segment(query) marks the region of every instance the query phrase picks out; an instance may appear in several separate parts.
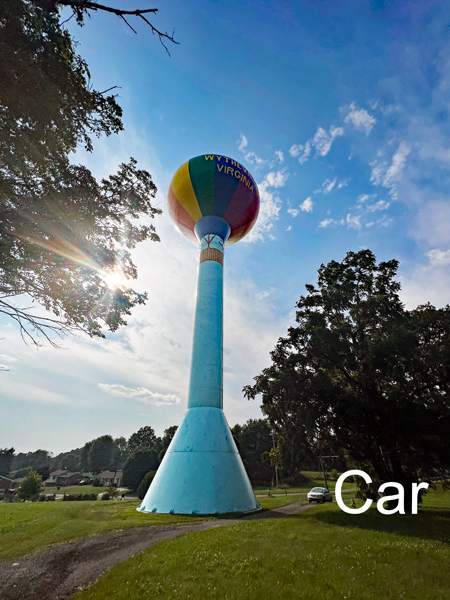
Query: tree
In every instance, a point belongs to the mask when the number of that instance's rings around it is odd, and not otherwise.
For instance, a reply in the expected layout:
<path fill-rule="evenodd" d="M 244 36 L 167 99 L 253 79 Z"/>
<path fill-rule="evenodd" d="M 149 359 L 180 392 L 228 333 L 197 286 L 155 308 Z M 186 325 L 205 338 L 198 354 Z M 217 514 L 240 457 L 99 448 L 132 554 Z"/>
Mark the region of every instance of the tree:
<path fill-rule="evenodd" d="M 154 448 L 157 442 L 157 438 L 155 432 L 153 428 L 149 426 L 144 426 L 138 430 L 138 431 L 131 435 L 128 441 L 128 447 L 131 452 L 139 448 Z"/>
<path fill-rule="evenodd" d="M 31 471 L 24 479 L 20 485 L 17 491 L 17 496 L 23 500 L 29 500 L 36 501 L 40 494 L 42 490 L 43 485 L 42 481 L 42 477 L 37 473 L 35 471 Z"/>
<path fill-rule="evenodd" d="M 275 472 L 267 459 L 267 455 L 273 448 L 273 444 L 270 425 L 266 419 L 250 419 L 243 425 L 236 424 L 231 430 L 248 475 L 252 483 L 262 485 L 270 484 Z"/>
<path fill-rule="evenodd" d="M 6 448 L 0 448 L 0 475 L 8 476 L 8 475 L 11 470 L 11 466 L 14 456 L 15 449 L 12 447 L 8 449 Z"/>
<path fill-rule="evenodd" d="M 165 430 L 162 439 L 160 439 L 160 449 L 158 455 L 159 462 L 161 462 L 178 428 L 178 426 L 171 426 Z"/>
<path fill-rule="evenodd" d="M 112 467 L 113 457 L 115 448 L 112 436 L 108 435 L 104 435 L 92 441 L 89 451 L 88 456 L 89 467 L 92 472 L 97 473 Z"/>
<path fill-rule="evenodd" d="M 117 173 L 98 182 L 86 167 L 70 164 L 68 155 L 80 145 L 92 152 L 92 137 L 117 133 L 123 129 L 121 109 L 113 95 L 93 89 L 87 64 L 76 52 L 72 37 L 61 26 L 56 8 L 63 4 L 72 6 L 80 25 L 87 10 L 107 10 L 96 3 L 78 1 L 62 2 L 19 0 L 4 0 L 0 15 L 0 226 L 0 311 L 18 324 L 22 337 L 38 345 L 42 336 L 55 346 L 51 333 L 80 330 L 92 336 L 104 337 L 103 328 L 113 332 L 126 323 L 125 317 L 135 305 L 146 303 L 146 295 L 130 288 L 125 280 L 137 278 L 137 271 L 130 254 L 136 243 L 146 240 L 159 241 L 153 225 L 138 224 L 137 220 L 145 215 L 151 218 L 162 212 L 151 205 L 157 189 L 149 173 L 138 168 L 133 158 L 126 164 L 121 164 Z M 54 314 L 54 318 L 40 316 L 27 304 L 35 302 Z M 110 274 L 120 275 L 122 282 L 113 284 Z"/>
<path fill-rule="evenodd" d="M 293 463 L 320 443 L 344 448 L 353 464 L 372 475 L 380 482 L 393 481 L 403 484 L 406 491 L 411 490 L 411 482 L 443 476 L 450 465 L 450 307 L 437 309 L 428 304 L 411 311 L 405 310 L 398 296 L 400 285 L 395 279 L 398 260 L 376 263 L 375 255 L 367 249 L 356 253 L 349 252 L 341 263 L 334 261 L 320 267 L 317 287 L 306 285 L 307 293 L 297 302 L 296 326 L 289 328 L 287 337 L 279 339 L 271 356 L 273 363 L 255 378 L 256 384 L 243 388 L 248 399 L 262 393 L 262 409 L 277 432 L 284 460 Z M 369 495 L 373 490 L 367 489 L 364 494 Z"/>
<path fill-rule="evenodd" d="M 149 471 L 156 471 L 158 467 L 158 457 L 155 450 L 148 448 L 137 448 L 127 460 L 124 466 L 123 471 L 124 484 L 130 488 L 136 490 L 144 477 Z"/>
<path fill-rule="evenodd" d="M 140 500 L 143 500 L 156 474 L 156 471 L 148 471 L 141 481 L 137 489 L 137 495 Z"/>

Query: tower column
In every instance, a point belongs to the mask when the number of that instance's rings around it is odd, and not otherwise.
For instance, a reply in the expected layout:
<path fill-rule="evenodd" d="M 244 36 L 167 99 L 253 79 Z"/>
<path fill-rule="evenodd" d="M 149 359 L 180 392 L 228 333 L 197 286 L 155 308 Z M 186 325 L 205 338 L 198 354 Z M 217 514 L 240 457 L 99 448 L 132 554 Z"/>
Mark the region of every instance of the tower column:
<path fill-rule="evenodd" d="M 212 233 L 201 238 L 201 246 L 193 342 L 190 382 L 188 400 L 188 408 L 199 407 L 208 407 L 223 408 L 223 274 L 224 240 L 219 236 Z"/>

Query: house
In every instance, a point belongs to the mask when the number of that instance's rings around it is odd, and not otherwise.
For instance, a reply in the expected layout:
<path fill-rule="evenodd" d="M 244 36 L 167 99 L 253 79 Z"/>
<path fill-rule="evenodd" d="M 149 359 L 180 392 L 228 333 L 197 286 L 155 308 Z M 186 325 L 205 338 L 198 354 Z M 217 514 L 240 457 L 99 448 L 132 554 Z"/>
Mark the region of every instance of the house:
<path fill-rule="evenodd" d="M 85 478 L 80 472 L 73 473 L 65 469 L 63 470 L 59 470 L 52 472 L 48 478 L 45 483 L 48 486 L 56 486 L 65 487 L 69 486 L 76 485 Z"/>
<path fill-rule="evenodd" d="M 82 474 L 78 472 L 74 473 L 66 471 L 66 473 L 57 477 L 57 486 L 67 487 L 68 486 L 78 485 L 84 478 Z"/>
<path fill-rule="evenodd" d="M 57 478 L 68 473 L 67 469 L 62 469 L 64 470 L 58 470 L 51 472 L 48 479 L 46 480 L 45 484 L 48 486 L 53 486 L 58 485 L 57 482 Z"/>
<path fill-rule="evenodd" d="M 5 492 L 13 487 L 13 479 L 10 478 L 2 475 L 0 475 L 0 497 L 2 497 L 5 493 Z"/>
<path fill-rule="evenodd" d="M 123 472 L 120 470 L 114 472 L 112 471 L 104 471 L 98 474 L 96 477 L 100 482 L 103 486 L 108 487 L 110 486 L 121 487 L 123 486 Z"/>

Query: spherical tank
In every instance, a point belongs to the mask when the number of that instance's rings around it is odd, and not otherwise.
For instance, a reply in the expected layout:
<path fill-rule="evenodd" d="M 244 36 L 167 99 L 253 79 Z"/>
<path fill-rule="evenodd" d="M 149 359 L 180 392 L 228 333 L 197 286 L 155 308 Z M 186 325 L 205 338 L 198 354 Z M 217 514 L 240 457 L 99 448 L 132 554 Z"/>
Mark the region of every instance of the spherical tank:
<path fill-rule="evenodd" d="M 188 239 L 198 244 L 198 240 L 194 230 L 196 223 L 204 217 L 219 217 L 227 222 L 232 230 L 225 245 L 230 245 L 240 240 L 251 230 L 257 219 L 260 202 L 258 188 L 252 176 L 240 163 L 228 157 L 217 155 L 202 155 L 191 159 L 182 165 L 177 171 L 171 181 L 168 194 L 168 206 L 170 215 L 178 230 Z"/>

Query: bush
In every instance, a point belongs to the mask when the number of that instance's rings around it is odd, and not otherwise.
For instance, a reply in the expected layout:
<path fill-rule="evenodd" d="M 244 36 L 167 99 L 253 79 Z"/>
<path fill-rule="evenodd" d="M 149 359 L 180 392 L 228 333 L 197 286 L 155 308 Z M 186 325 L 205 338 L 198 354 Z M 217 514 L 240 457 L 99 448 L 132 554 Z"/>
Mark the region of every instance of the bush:
<path fill-rule="evenodd" d="M 140 483 L 137 490 L 138 499 L 143 500 L 145 496 L 156 473 L 156 471 L 149 471 L 143 478 Z"/>
<path fill-rule="evenodd" d="M 31 471 L 23 480 L 19 487 L 17 491 L 17 495 L 20 499 L 25 500 L 29 500 L 36 501 L 39 497 L 42 490 L 43 485 L 43 481 L 41 476 L 37 472 Z"/>
<path fill-rule="evenodd" d="M 335 480 L 337 480 L 339 477 L 339 473 L 336 469 L 332 469 L 330 473 L 330 479 Z"/>
<path fill-rule="evenodd" d="M 92 483 L 92 486 L 95 487 L 102 487 L 102 485 L 101 481 L 97 478 L 95 478 Z"/>
<path fill-rule="evenodd" d="M 108 492 L 104 492 L 101 496 L 101 500 L 110 500 L 110 496 Z"/>
<path fill-rule="evenodd" d="M 63 501 L 88 501 L 97 500 L 97 495 L 94 493 L 90 494 L 64 494 L 63 499 Z"/>

